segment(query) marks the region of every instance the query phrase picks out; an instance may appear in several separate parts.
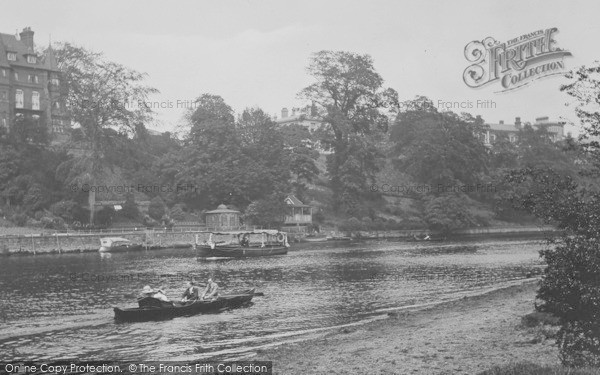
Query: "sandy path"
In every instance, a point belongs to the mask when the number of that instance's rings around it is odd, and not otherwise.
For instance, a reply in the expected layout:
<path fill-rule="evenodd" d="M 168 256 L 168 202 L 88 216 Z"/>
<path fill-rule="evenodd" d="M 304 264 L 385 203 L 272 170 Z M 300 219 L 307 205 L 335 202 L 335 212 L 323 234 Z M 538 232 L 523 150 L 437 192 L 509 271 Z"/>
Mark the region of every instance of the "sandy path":
<path fill-rule="evenodd" d="M 519 327 L 521 317 L 533 310 L 533 304 L 537 282 L 531 282 L 499 290 L 480 296 L 468 297 L 420 311 L 402 313 L 384 320 L 353 328 L 346 328 L 317 339 L 260 351 L 254 359 L 273 361 L 274 374 L 473 374 L 491 367 L 513 361 L 527 361 L 549 364 L 559 363 L 553 339 L 536 344 L 530 343 L 534 336 L 531 332 Z"/>

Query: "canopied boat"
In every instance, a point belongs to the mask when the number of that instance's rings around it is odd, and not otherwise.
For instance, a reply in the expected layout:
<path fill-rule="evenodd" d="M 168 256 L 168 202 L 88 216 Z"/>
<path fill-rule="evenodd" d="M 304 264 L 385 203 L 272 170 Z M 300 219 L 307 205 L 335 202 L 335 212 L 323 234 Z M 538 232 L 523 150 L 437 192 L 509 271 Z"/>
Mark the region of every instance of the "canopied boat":
<path fill-rule="evenodd" d="M 115 319 L 119 321 L 143 321 L 168 319 L 180 316 L 189 316 L 204 313 L 214 313 L 242 306 L 248 304 L 252 299 L 254 295 L 254 289 L 251 289 L 220 296 L 213 300 L 197 300 L 185 303 L 177 302 L 167 302 L 151 297 L 146 297 L 138 299 L 139 307 L 131 308 L 114 308 Z"/>
<path fill-rule="evenodd" d="M 119 237 L 106 237 L 100 239 L 101 245 L 98 252 L 116 252 L 131 251 L 140 250 L 143 248 L 141 244 L 137 244 L 127 239 Z"/>
<path fill-rule="evenodd" d="M 242 231 L 216 232 L 210 233 L 208 240 L 204 242 L 200 242 L 197 234 L 196 239 L 196 247 L 199 257 L 248 257 L 278 255 L 283 255 L 287 253 L 289 246 L 287 237 L 287 233 L 274 230 L 254 230 L 252 231 Z"/>

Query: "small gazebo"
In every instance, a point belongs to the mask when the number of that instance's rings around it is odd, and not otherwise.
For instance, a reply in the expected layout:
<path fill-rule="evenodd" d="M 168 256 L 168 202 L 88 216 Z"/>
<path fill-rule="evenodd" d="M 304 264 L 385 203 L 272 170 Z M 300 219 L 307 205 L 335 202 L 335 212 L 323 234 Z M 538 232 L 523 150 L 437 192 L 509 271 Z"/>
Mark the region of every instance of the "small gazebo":
<path fill-rule="evenodd" d="M 236 210 L 229 209 L 226 205 L 222 204 L 214 210 L 206 212 L 205 216 L 206 218 L 206 225 L 208 229 L 215 230 L 235 230 L 239 229 L 240 225 L 240 212 Z"/>

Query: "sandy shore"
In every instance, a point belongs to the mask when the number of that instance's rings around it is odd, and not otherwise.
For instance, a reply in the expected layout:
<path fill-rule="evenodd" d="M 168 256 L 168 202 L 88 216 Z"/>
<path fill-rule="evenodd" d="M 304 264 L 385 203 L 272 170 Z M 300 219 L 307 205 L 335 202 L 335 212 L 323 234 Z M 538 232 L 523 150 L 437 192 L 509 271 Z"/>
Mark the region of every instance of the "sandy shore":
<path fill-rule="evenodd" d="M 537 343 L 533 331 L 520 327 L 520 320 L 523 315 L 532 312 L 537 281 L 529 281 L 519 285 L 497 290 L 483 295 L 467 297 L 423 310 L 398 313 L 386 319 L 354 328 L 345 328 L 316 339 L 260 351 L 254 359 L 273 361 L 273 373 L 282 374 L 474 374 L 496 365 L 502 365 L 510 362 L 527 361 L 543 364 L 559 364 L 557 350 L 552 339 Z"/>

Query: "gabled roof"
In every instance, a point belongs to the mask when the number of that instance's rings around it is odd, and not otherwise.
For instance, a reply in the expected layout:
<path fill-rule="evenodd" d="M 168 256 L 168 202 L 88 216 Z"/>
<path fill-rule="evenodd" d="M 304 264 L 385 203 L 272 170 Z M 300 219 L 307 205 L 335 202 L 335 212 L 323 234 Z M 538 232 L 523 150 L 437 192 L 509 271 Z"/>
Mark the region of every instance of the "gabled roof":
<path fill-rule="evenodd" d="M 56 59 L 52 51 L 50 58 L 42 58 L 45 56 L 38 56 L 37 55 L 33 48 L 29 47 L 15 36 L 15 35 L 0 33 L 0 67 L 20 66 L 32 68 L 36 68 L 43 67 L 50 70 L 54 70 L 58 71 L 58 67 L 56 63 Z M 12 52 L 16 53 L 16 61 L 9 61 L 7 58 L 7 52 Z M 33 64 L 27 62 L 27 55 L 33 55 L 37 56 L 37 61 Z M 50 67 L 46 66 L 46 62 L 42 60 L 49 60 Z"/>
<path fill-rule="evenodd" d="M 295 207 L 310 207 L 310 206 L 305 204 L 298 199 L 295 195 L 288 195 L 285 200 L 285 203 L 290 206 Z"/>

